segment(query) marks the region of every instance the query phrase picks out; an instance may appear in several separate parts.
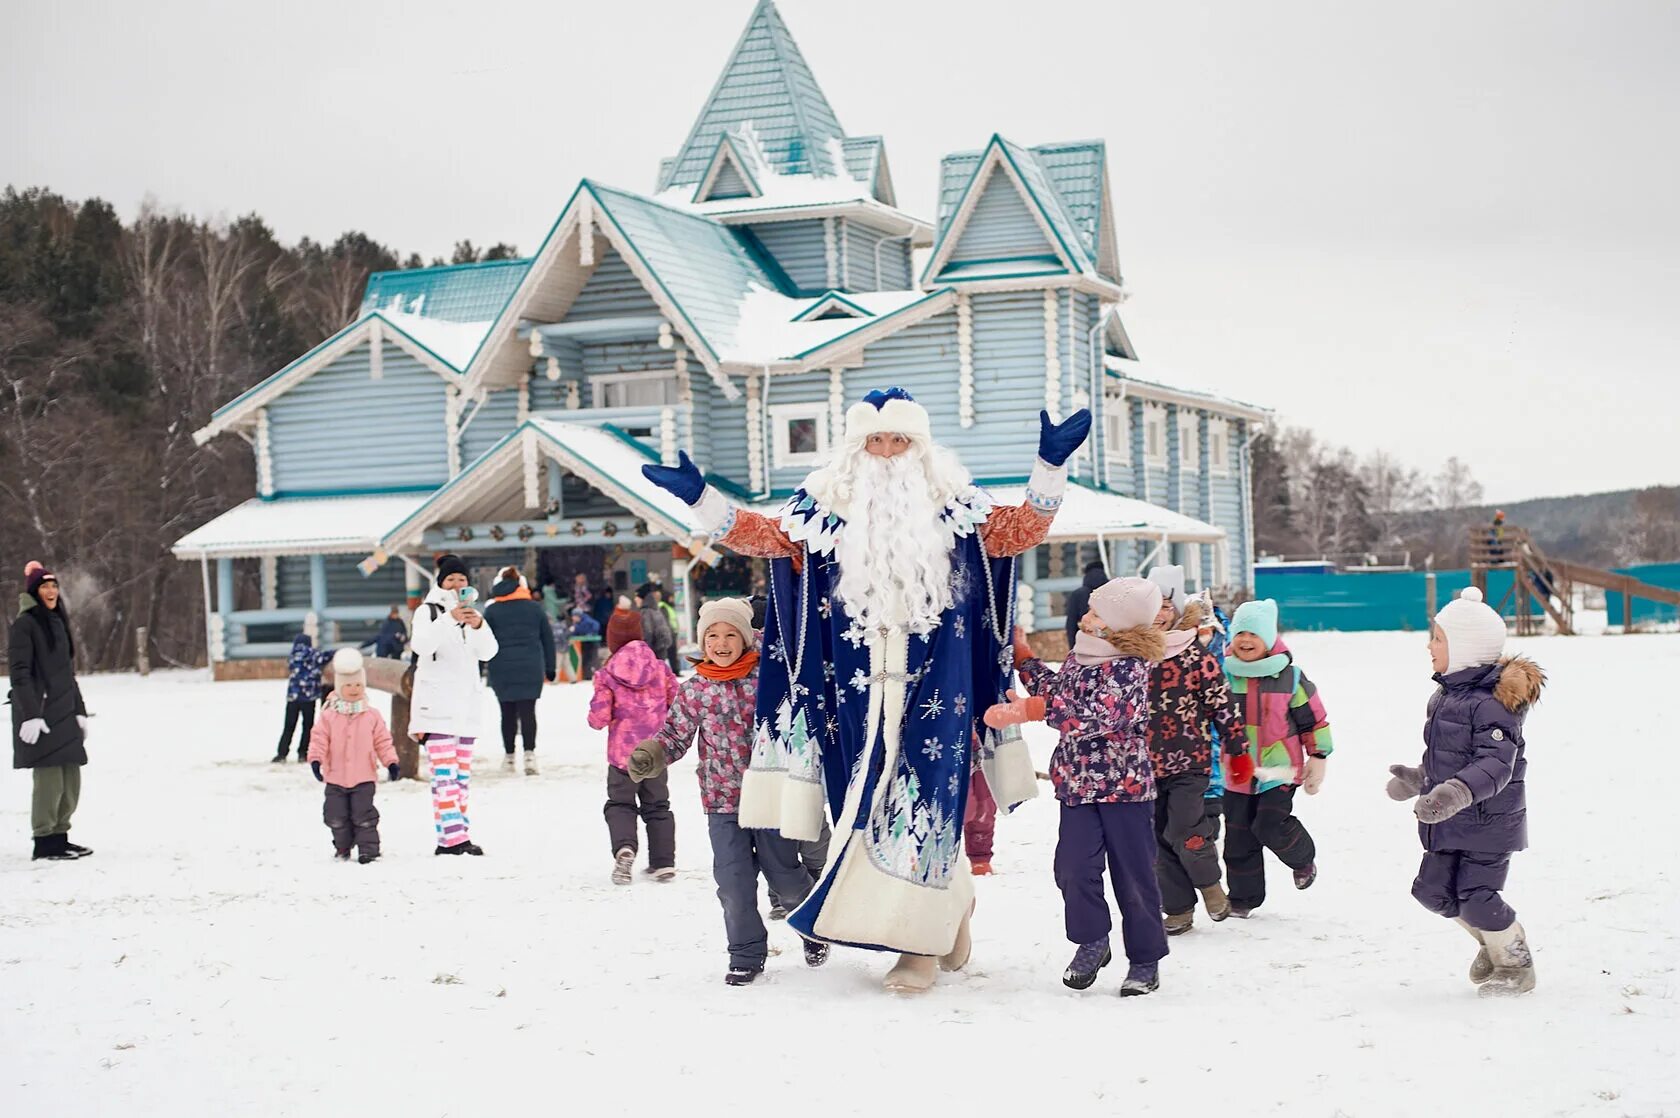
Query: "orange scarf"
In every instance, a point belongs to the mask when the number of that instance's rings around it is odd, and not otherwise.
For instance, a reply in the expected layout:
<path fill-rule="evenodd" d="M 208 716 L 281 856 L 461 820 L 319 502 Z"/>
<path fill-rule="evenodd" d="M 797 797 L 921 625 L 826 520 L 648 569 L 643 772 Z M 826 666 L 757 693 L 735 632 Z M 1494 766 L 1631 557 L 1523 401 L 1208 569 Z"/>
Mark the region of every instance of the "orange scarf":
<path fill-rule="evenodd" d="M 759 654 L 755 651 L 747 651 L 738 659 L 726 667 L 719 666 L 707 660 L 693 660 L 698 674 L 707 679 L 715 681 L 736 681 L 746 677 L 758 666 Z"/>
<path fill-rule="evenodd" d="M 533 600 L 533 595 L 527 586 L 520 586 L 508 594 L 493 599 L 494 601 L 499 602 L 522 600 Z"/>

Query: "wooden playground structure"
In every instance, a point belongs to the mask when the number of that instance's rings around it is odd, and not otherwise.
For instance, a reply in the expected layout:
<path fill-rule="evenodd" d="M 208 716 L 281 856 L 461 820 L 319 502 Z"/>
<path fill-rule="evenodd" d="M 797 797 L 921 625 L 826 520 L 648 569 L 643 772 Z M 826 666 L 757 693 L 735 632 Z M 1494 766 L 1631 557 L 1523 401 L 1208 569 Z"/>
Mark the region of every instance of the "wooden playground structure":
<path fill-rule="evenodd" d="M 1560 635 L 1573 635 L 1575 588 L 1592 587 L 1621 595 L 1620 623 L 1624 633 L 1632 631 L 1633 598 L 1680 607 L 1680 591 L 1655 586 L 1614 571 L 1546 557 L 1524 529 L 1507 525 L 1496 528 L 1478 525 L 1469 529 L 1471 581 L 1502 616 L 1513 617 L 1517 636 L 1538 634 L 1548 616 Z M 1495 604 L 1488 596 L 1488 571 L 1513 570 L 1513 582 L 1505 597 Z"/>

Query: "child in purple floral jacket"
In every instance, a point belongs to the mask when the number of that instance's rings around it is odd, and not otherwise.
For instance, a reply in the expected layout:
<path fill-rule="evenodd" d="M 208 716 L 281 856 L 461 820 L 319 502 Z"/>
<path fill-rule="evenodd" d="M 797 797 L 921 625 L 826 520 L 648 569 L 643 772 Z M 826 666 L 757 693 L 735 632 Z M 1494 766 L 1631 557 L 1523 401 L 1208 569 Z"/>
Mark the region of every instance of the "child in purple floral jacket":
<path fill-rule="evenodd" d="M 698 740 L 701 795 L 714 855 L 714 876 L 723 910 L 731 964 L 724 981 L 731 986 L 748 985 L 762 973 L 768 956 L 768 934 L 758 907 L 758 881 L 760 873 L 783 903 L 798 905 L 812 890 L 815 880 L 802 864 L 798 844 L 775 831 L 743 828 L 738 820 L 743 775 L 752 755 L 759 656 L 753 648 L 752 607 L 746 600 L 725 599 L 706 602 L 698 619 L 704 658 L 696 662 L 696 674 L 682 683 L 661 730 L 630 753 L 628 774 L 637 781 L 661 775 Z M 827 961 L 828 945 L 805 941 L 805 961 L 814 968 Z"/>
<path fill-rule="evenodd" d="M 985 719 L 994 728 L 1041 715 L 1062 737 L 1051 759 L 1050 777 L 1062 808 L 1054 874 L 1063 894 L 1067 936 L 1079 946 L 1062 979 L 1072 989 L 1087 989 L 1113 957 L 1108 943 L 1112 920 L 1103 887 L 1104 861 L 1112 874 L 1129 968 L 1121 996 L 1147 995 L 1158 987 L 1158 963 L 1168 952 L 1155 867 L 1154 803 L 1156 792 L 1149 750 L 1149 690 L 1152 668 L 1164 655 L 1165 634 L 1152 627 L 1163 597 L 1158 587 L 1141 578 L 1120 578 L 1092 592 L 1070 659 L 1056 672 L 1031 655 L 1017 629 L 1016 666 L 1033 698 L 992 707 Z"/>

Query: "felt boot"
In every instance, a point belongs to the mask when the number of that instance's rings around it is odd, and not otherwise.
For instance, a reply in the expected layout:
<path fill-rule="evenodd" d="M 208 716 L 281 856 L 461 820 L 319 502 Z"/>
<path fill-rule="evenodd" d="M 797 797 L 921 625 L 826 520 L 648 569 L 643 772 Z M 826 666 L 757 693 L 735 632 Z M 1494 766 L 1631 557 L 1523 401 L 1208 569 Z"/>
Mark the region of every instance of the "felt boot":
<path fill-rule="evenodd" d="M 524 759 L 524 771 L 526 776 L 535 776 L 539 775 L 539 767 L 534 752 L 526 751 Z"/>
<path fill-rule="evenodd" d="M 969 961 L 972 951 L 972 943 L 970 924 L 973 908 L 972 903 L 970 910 L 963 918 L 951 951 L 942 957 L 939 962 L 940 968 L 948 972 L 960 971 Z"/>
<path fill-rule="evenodd" d="M 1462 918 L 1457 918 L 1456 922 L 1466 930 L 1479 945 L 1479 949 L 1469 969 L 1469 980 L 1478 986 L 1489 980 L 1494 972 L 1494 966 L 1484 939 L 1484 933 L 1470 924 Z"/>
<path fill-rule="evenodd" d="M 1218 882 L 1200 889 L 1208 917 L 1215 922 L 1222 921 L 1231 915 L 1231 906 L 1226 892 Z"/>
<path fill-rule="evenodd" d="M 501 771 L 506 774 L 513 774 L 515 771 L 515 756 L 511 753 L 505 753 L 501 765 Z"/>
<path fill-rule="evenodd" d="M 1489 979 L 1478 988 L 1481 997 L 1501 997 L 1518 996 L 1534 990 L 1536 979 L 1532 956 L 1524 931 L 1519 922 L 1514 921 L 1507 929 L 1495 932 L 1483 931 L 1483 939 L 1493 965 L 1493 972 Z"/>
<path fill-rule="evenodd" d="M 937 976 L 938 961 L 935 957 L 906 954 L 901 954 L 897 962 L 884 979 L 884 988 L 890 992 L 901 994 L 920 994 L 932 989 Z"/>
<path fill-rule="evenodd" d="M 1194 911 L 1189 911 L 1181 914 L 1169 914 L 1165 917 L 1164 926 L 1166 934 L 1170 936 L 1176 936 L 1184 934 L 1193 929 L 1194 921 Z"/>

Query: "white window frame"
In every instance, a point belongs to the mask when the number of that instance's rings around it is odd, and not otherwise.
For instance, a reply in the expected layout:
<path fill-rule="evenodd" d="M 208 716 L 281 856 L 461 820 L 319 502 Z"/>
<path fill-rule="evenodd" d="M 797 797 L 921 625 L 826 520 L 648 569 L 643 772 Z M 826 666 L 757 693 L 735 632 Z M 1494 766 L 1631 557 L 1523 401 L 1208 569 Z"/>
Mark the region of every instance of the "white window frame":
<path fill-rule="evenodd" d="M 773 467 L 777 469 L 819 465 L 827 459 L 829 445 L 828 434 L 829 404 L 812 402 L 773 405 L 768 409 L 771 420 Z M 791 450 L 788 427 L 790 420 L 815 420 L 817 448 L 814 452 L 795 453 Z"/>
<path fill-rule="evenodd" d="M 1208 452 L 1210 471 L 1215 477 L 1229 477 L 1231 472 L 1231 453 L 1230 438 L 1231 434 L 1229 421 L 1223 418 L 1210 416 L 1208 420 Z M 1216 445 L 1219 450 L 1219 454 L 1214 453 Z"/>
<path fill-rule="evenodd" d="M 1111 393 L 1104 397 L 1104 442 L 1106 463 L 1117 465 L 1128 465 L 1131 460 L 1130 417 L 1129 401 L 1119 394 Z M 1117 434 L 1110 428 L 1116 423 L 1119 429 Z"/>
<path fill-rule="evenodd" d="M 588 379 L 591 387 L 591 401 L 596 408 L 650 408 L 673 407 L 677 405 L 678 379 L 674 369 L 648 369 L 638 371 L 591 375 Z M 602 389 L 615 384 L 636 380 L 657 380 L 668 381 L 672 388 L 672 399 L 666 403 L 646 404 L 605 405 L 599 402 L 603 395 Z"/>
<path fill-rule="evenodd" d="M 1165 406 L 1153 403 L 1145 403 L 1143 407 L 1143 438 L 1145 462 L 1147 466 L 1165 468 L 1169 463 L 1167 415 Z M 1152 449 L 1150 445 L 1152 431 L 1159 431 L 1159 451 Z"/>
<path fill-rule="evenodd" d="M 1200 473 L 1201 442 L 1200 421 L 1200 414 L 1180 409 L 1178 414 L 1180 470 L 1184 472 Z"/>

